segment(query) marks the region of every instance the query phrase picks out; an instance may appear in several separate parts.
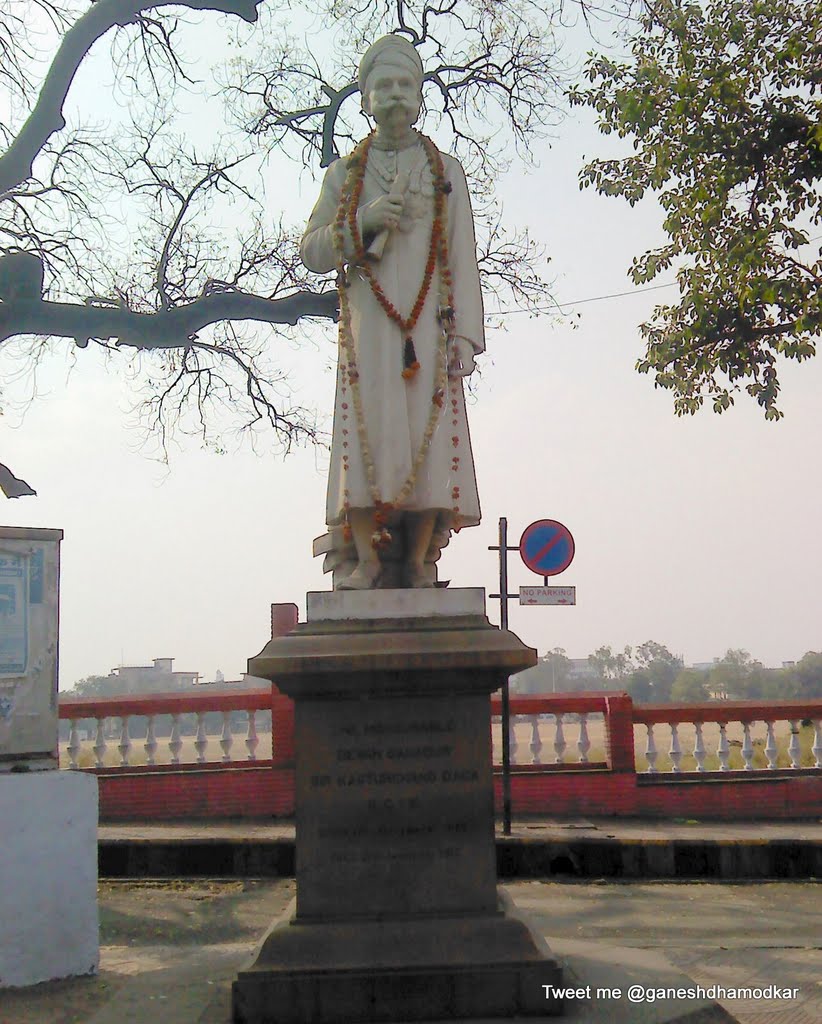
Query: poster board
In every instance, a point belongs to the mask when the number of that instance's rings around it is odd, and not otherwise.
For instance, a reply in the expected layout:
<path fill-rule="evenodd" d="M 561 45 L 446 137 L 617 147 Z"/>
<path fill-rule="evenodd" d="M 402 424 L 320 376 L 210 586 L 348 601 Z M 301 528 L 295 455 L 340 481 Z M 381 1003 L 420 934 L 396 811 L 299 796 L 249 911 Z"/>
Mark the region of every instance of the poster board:
<path fill-rule="evenodd" d="M 0 527 L 0 770 L 6 770 L 21 762 L 28 762 L 30 767 L 56 767 L 58 724 L 57 690 L 59 606 L 59 565 L 62 530 L 10 527 Z"/>

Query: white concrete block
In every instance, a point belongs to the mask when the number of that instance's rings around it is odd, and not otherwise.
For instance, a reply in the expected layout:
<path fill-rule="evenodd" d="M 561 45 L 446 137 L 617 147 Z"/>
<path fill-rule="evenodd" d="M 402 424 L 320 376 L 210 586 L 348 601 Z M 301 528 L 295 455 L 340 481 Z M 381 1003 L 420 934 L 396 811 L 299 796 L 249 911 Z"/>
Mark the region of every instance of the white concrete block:
<path fill-rule="evenodd" d="M 96 777 L 76 772 L 54 770 L 27 774 L 8 773 L 0 775 L 0 988 L 31 985 L 48 980 L 95 973 L 99 962 L 99 942 L 97 900 L 97 834 L 98 798 Z"/>
<path fill-rule="evenodd" d="M 331 621 L 466 616 L 485 615 L 485 592 L 483 588 L 421 588 L 417 589 L 381 589 L 358 591 L 311 592 L 307 594 L 307 622 Z"/>

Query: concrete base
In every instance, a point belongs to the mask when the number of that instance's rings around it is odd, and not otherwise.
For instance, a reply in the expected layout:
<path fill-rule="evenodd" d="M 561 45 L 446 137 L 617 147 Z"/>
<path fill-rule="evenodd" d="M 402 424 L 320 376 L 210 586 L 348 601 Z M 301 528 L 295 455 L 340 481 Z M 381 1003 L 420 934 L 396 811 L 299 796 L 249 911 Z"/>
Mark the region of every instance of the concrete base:
<path fill-rule="evenodd" d="M 49 980 L 96 973 L 99 957 L 97 902 L 97 778 L 82 773 L 54 771 L 48 772 L 3 774 L 0 778 L 0 819 L 3 839 L 0 845 L 0 988 L 26 986 Z"/>
<path fill-rule="evenodd" d="M 293 918 L 272 928 L 254 965 L 239 976 L 233 987 L 233 1024 L 333 1024 L 545 1017 L 562 1012 L 558 999 L 546 997 L 545 986 L 560 986 L 561 970 L 547 948 L 499 898 L 496 890 L 490 696 L 510 673 L 535 663 L 537 655 L 510 632 L 492 627 L 485 616 L 482 590 L 360 591 L 308 596 L 309 621 L 283 637 L 275 637 L 249 665 L 250 674 L 275 680 L 280 690 L 295 701 L 297 901 Z"/>
<path fill-rule="evenodd" d="M 365 1022 L 543 1018 L 562 1014 L 562 1001 L 546 994 L 545 986 L 562 986 L 562 970 L 542 940 L 531 931 L 509 899 L 501 893 L 498 914 L 425 919 L 301 924 L 292 909 L 270 930 L 252 967 L 240 973 L 233 986 L 233 1024 L 361 1024 Z"/>

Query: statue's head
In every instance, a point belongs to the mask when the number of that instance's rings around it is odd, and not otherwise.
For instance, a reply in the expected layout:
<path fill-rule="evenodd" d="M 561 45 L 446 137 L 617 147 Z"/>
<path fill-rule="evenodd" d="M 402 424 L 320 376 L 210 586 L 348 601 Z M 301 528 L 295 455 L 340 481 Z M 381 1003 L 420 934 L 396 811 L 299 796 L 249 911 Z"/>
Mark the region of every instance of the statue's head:
<path fill-rule="evenodd" d="M 404 37 L 397 35 L 388 35 L 382 37 L 370 46 L 360 62 L 358 75 L 363 110 L 381 126 L 393 121 L 405 127 L 416 123 L 421 107 L 421 88 L 423 77 L 422 63 L 415 47 Z"/>

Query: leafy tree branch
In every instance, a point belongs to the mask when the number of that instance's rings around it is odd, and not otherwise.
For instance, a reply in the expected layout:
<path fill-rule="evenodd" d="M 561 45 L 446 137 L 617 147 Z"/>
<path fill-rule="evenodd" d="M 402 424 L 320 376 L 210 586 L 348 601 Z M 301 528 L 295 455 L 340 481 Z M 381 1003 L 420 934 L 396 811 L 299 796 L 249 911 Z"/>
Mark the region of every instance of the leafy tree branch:
<path fill-rule="evenodd" d="M 755 399 L 769 420 L 780 418 L 778 365 L 781 359 L 806 360 L 815 354 L 822 321 L 822 251 L 818 243 L 822 218 L 822 123 L 821 3 L 784 0 L 722 0 L 700 5 L 686 0 L 654 0 L 629 38 L 631 57 L 626 62 L 598 56 L 588 65 L 589 88 L 573 90 L 571 100 L 597 111 L 601 131 L 632 142 L 632 155 L 591 161 L 582 171 L 582 184 L 635 203 L 650 194 L 657 198 L 663 209 L 668 243 L 633 260 L 631 278 L 640 285 L 671 269 L 677 274 L 680 302 L 657 307 L 651 320 L 640 326 L 647 350 L 636 366 L 642 373 L 653 373 L 656 385 L 673 391 L 676 413 L 695 413 L 707 400 L 718 413 L 730 407 L 741 390 Z"/>

